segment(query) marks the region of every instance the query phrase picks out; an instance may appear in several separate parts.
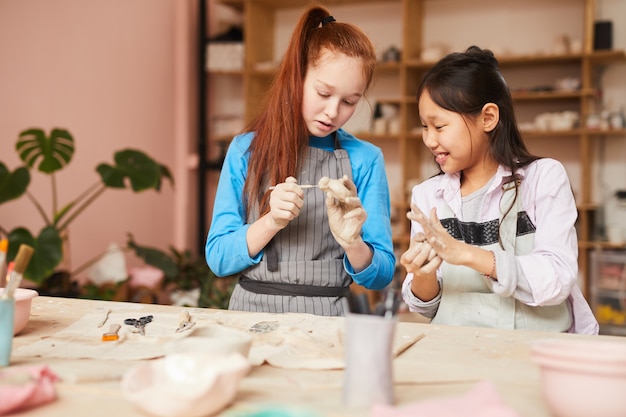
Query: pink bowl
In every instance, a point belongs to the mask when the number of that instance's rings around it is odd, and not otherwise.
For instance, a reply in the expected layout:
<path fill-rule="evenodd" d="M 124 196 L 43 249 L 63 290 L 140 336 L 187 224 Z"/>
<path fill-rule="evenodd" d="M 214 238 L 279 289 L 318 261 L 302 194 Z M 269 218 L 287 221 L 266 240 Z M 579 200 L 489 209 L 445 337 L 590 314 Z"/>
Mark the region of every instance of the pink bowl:
<path fill-rule="evenodd" d="M 555 339 L 536 342 L 531 347 L 531 359 L 540 367 L 542 391 L 547 404 L 556 417 L 623 417 L 626 407 L 626 343 L 616 341 Z"/>
<path fill-rule="evenodd" d="M 14 317 L 14 327 L 13 334 L 16 335 L 21 331 L 22 331 L 28 322 L 30 315 L 31 307 L 33 298 L 39 295 L 37 291 L 31 289 L 21 288 L 17 288 L 14 293 L 15 304 Z M 0 293 L 4 292 L 4 288 L 0 288 Z"/>

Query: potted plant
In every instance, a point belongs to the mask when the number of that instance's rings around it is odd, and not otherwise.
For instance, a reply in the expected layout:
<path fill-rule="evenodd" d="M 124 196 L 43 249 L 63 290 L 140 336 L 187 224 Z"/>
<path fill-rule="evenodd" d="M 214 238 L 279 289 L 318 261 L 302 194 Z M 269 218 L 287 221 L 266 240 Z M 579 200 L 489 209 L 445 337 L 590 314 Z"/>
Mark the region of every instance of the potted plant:
<path fill-rule="evenodd" d="M 66 231 L 71 222 L 108 189 L 129 189 L 136 193 L 148 190 L 160 191 L 163 180 L 168 179 L 173 185 L 173 179 L 167 167 L 156 162 L 144 153 L 134 149 L 126 149 L 116 152 L 111 164 L 101 163 L 95 168 L 99 177 L 94 184 L 67 204 L 59 205 L 57 194 L 56 173 L 66 167 L 73 159 L 75 148 L 74 138 L 67 129 L 53 128 L 48 135 L 41 128 L 31 128 L 20 132 L 15 148 L 24 165 L 11 171 L 4 163 L 0 162 L 0 205 L 26 195 L 41 215 L 45 224 L 42 229 L 34 233 L 25 226 L 17 227 L 12 230 L 6 230 L 0 223 L 0 233 L 6 235 L 9 241 L 8 260 L 13 260 L 21 243 L 31 245 L 35 250 L 24 276 L 46 292 L 53 292 L 52 288 L 67 287 L 62 290 L 68 292 L 71 281 L 72 272 L 56 270 L 64 258 L 63 242 Z M 50 210 L 46 211 L 35 197 L 27 191 L 33 171 L 50 176 L 52 203 Z"/>

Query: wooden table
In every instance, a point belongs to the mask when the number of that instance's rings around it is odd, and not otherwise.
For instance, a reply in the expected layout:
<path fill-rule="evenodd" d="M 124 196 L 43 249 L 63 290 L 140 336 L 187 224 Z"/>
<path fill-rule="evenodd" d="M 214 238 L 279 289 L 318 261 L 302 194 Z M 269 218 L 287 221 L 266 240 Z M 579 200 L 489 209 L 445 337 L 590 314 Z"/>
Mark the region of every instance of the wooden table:
<path fill-rule="evenodd" d="M 428 399 L 462 395 L 480 381 L 487 380 L 493 381 L 505 403 L 519 412 L 523 417 L 550 417 L 540 391 L 540 377 L 538 368 L 529 360 L 529 347 L 531 342 L 549 337 L 570 338 L 593 338 L 588 336 L 443 326 L 420 323 L 409 323 L 426 336 L 394 360 L 395 405 L 408 404 Z M 255 367 L 240 385 L 236 400 L 222 415 L 242 416 L 257 411 L 279 407 L 308 412 L 313 416 L 362 416 L 370 414 L 367 410 L 348 409 L 342 405 L 343 370 L 328 371 L 292 370 L 263 365 Z M 136 362 L 128 361 L 103 361 L 87 359 L 47 359 L 14 355 L 10 365 L 45 364 L 58 373 L 73 369 L 81 369 L 100 376 L 100 380 L 90 381 L 61 380 L 57 382 L 58 401 L 30 410 L 29 416 L 87 415 L 92 416 L 144 416 L 121 395 L 119 377 Z M 137 304 L 37 296 L 34 301 L 28 326 L 14 340 L 14 349 L 30 344 L 59 332 L 90 311 L 128 307 L 147 314 L 164 311 L 178 313 L 180 307 L 146 304 Z M 597 336 L 598 339 L 615 338 L 611 336 Z"/>

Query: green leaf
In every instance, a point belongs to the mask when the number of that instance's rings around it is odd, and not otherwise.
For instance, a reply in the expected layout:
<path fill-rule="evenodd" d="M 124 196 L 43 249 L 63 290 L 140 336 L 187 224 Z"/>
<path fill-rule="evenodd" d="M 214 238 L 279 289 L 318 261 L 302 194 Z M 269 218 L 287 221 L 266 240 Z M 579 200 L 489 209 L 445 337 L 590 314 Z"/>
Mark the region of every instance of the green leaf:
<path fill-rule="evenodd" d="M 178 266 L 174 260 L 164 252 L 158 249 L 150 247 L 137 245 L 129 235 L 128 243 L 128 247 L 133 250 L 138 257 L 142 259 L 147 264 L 153 266 L 162 270 L 166 279 L 173 279 L 179 275 L 179 270 Z"/>
<path fill-rule="evenodd" d="M 165 178 L 169 179 L 171 184 L 174 184 L 174 179 L 169 169 L 164 165 L 160 165 L 161 175 L 159 179 L 158 184 L 156 188 L 157 191 L 160 191 L 161 185 L 161 178 L 165 177 Z"/>
<path fill-rule="evenodd" d="M 63 258 L 63 241 L 55 227 L 50 226 L 43 229 L 37 238 L 33 237 L 31 233 L 25 228 L 17 228 L 11 231 L 8 236 L 9 244 L 9 249 L 7 253 L 7 258 L 9 261 L 14 259 L 18 252 L 20 244 L 26 244 L 33 247 L 34 251 L 30 261 L 24 273 L 24 277 L 38 284 L 42 283 L 52 274 Z"/>
<path fill-rule="evenodd" d="M 171 174 L 165 167 L 157 163 L 151 158 L 144 153 L 136 150 L 127 149 L 122 151 L 116 152 L 114 156 L 115 166 L 104 164 L 98 165 L 97 170 L 100 175 L 103 182 L 106 186 L 114 188 L 126 188 L 125 181 L 127 177 L 134 192 L 138 192 L 150 189 L 160 190 L 161 178 L 164 176 L 171 179 Z"/>
<path fill-rule="evenodd" d="M 25 167 L 19 167 L 14 172 L 10 172 L 4 164 L 0 162 L 0 204 L 10 200 L 18 198 L 24 194 L 29 184 L 31 179 L 29 170 Z"/>
<path fill-rule="evenodd" d="M 33 128 L 25 130 L 20 133 L 18 141 L 16 145 L 16 149 L 22 161 L 23 161 L 32 169 L 38 163 L 37 169 L 41 172 L 49 174 L 62 169 L 71 161 L 75 150 L 73 137 L 67 130 L 54 128 L 48 138 L 42 129 Z"/>
<path fill-rule="evenodd" d="M 114 167 L 110 165 L 102 163 L 97 166 L 96 170 L 100 175 L 102 181 L 107 187 L 114 188 L 124 189 L 126 187 L 124 182 L 125 174 Z"/>

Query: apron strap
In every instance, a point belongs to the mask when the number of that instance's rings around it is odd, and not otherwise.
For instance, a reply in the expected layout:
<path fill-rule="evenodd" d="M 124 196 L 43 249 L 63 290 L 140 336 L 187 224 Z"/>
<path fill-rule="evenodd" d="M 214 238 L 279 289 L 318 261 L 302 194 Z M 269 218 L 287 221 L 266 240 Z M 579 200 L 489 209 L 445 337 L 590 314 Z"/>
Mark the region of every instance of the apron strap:
<path fill-rule="evenodd" d="M 518 213 L 521 206 L 520 202 L 521 198 L 519 195 L 519 188 L 521 180 L 512 178 L 507 182 L 502 185 L 503 193 L 500 202 L 500 210 L 502 217 L 500 221 L 499 232 L 499 239 L 504 250 L 515 253 L 515 246 L 517 230 L 517 223 Z"/>
<path fill-rule="evenodd" d="M 350 293 L 350 287 L 332 287 L 296 284 L 271 282 L 254 280 L 242 275 L 239 279 L 239 283 L 242 288 L 253 293 L 260 294 L 287 296 L 329 297 L 347 297 Z"/>

